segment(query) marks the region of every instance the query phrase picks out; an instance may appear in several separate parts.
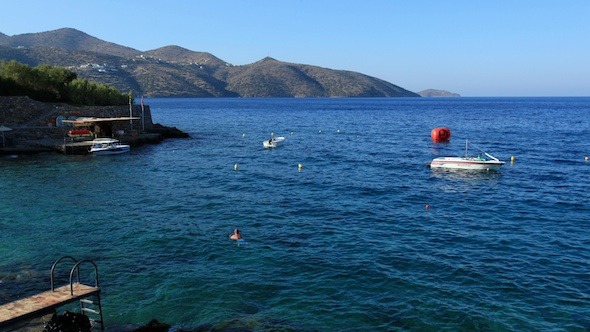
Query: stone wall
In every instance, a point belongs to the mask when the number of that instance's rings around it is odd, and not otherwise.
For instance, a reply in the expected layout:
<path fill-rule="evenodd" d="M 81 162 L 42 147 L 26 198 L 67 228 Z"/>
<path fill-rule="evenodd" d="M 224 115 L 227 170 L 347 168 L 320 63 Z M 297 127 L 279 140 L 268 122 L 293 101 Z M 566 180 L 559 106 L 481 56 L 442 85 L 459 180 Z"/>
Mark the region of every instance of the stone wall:
<path fill-rule="evenodd" d="M 84 106 L 78 107 L 61 103 L 45 103 L 36 101 L 26 97 L 0 97 L 0 124 L 14 130 L 5 133 L 7 137 L 7 141 L 10 139 L 14 141 L 23 140 L 53 138 L 63 138 L 71 128 L 67 125 L 59 126 L 56 120 L 61 116 L 69 119 L 73 119 L 77 117 L 97 117 L 101 118 L 120 117 L 130 117 L 129 106 Z M 146 130 L 153 128 L 150 106 L 145 105 L 143 113 L 144 117 L 144 125 Z M 142 114 L 141 105 L 132 105 L 132 116 L 141 118 Z M 133 130 L 140 130 L 142 126 L 142 120 L 133 120 Z M 117 127 L 129 128 L 129 122 L 118 124 Z"/>

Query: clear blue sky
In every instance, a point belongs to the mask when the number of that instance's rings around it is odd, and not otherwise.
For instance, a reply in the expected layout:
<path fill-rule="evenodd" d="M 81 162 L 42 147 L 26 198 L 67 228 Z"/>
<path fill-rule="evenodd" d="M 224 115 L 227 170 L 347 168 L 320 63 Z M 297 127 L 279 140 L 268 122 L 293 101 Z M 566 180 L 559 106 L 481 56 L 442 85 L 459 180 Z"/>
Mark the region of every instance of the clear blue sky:
<path fill-rule="evenodd" d="M 269 56 L 282 61 L 355 71 L 379 78 L 415 92 L 429 88 L 448 90 L 466 96 L 590 96 L 590 0 L 512 0 L 508 1 L 444 0 L 366 0 L 362 1 L 334 0 L 169 0 L 165 1 L 105 0 L 0 0 L 0 32 L 9 35 L 47 31 L 65 27 L 74 28 L 103 40 L 145 51 L 169 45 L 176 45 L 195 51 L 209 52 L 227 62 L 238 65 L 248 64 Z"/>

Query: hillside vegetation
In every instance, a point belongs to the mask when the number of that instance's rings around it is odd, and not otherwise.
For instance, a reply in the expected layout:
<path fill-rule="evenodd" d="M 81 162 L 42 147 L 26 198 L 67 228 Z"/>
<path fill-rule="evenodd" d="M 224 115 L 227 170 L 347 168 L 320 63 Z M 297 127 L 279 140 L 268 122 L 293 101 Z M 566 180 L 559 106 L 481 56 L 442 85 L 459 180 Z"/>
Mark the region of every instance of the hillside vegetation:
<path fill-rule="evenodd" d="M 419 95 L 388 82 L 356 72 L 330 69 L 309 65 L 283 62 L 268 57 L 252 64 L 240 66 L 234 66 L 206 52 L 196 52 L 172 45 L 145 52 L 101 40 L 74 29 L 65 28 L 52 31 L 9 36 L 0 33 L 0 59 L 17 61 L 32 66 L 37 66 L 45 64 L 62 67 L 74 72 L 80 77 L 112 86 L 121 91 L 131 91 L 136 95 L 142 95 L 154 97 L 419 97 Z"/>
<path fill-rule="evenodd" d="M 40 65 L 34 68 L 17 62 L 15 60 L 7 61 L 1 60 L 0 65 L 0 96 L 28 96 L 38 101 L 51 102 L 61 102 L 79 105 L 101 106 L 112 105 L 125 105 L 132 96 L 124 94 L 113 88 L 101 83 L 95 83 L 85 79 L 78 78 L 76 73 L 63 68 L 46 65 Z"/>

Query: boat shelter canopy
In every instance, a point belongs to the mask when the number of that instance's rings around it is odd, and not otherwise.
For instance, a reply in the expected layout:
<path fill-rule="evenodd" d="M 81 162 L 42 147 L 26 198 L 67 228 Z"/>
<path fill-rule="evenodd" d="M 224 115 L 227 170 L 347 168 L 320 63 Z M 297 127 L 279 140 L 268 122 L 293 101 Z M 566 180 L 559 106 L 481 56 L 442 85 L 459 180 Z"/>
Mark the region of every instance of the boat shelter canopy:
<path fill-rule="evenodd" d="M 96 124 L 108 122 L 123 121 L 139 120 L 139 117 L 125 117 L 107 118 L 85 117 L 81 117 L 74 120 L 62 120 L 66 123 L 71 123 L 75 127 L 83 127 L 92 126 Z"/>
<path fill-rule="evenodd" d="M 74 120 L 63 120 L 64 123 L 70 123 L 74 127 L 89 127 L 93 128 L 94 133 L 96 136 L 109 137 L 114 137 L 115 134 L 120 135 L 119 136 L 123 134 L 125 130 L 132 129 L 126 127 L 128 126 L 123 123 L 127 121 L 131 122 L 134 120 L 139 120 L 139 117 L 118 117 L 108 118 L 86 117 L 79 117 Z"/>

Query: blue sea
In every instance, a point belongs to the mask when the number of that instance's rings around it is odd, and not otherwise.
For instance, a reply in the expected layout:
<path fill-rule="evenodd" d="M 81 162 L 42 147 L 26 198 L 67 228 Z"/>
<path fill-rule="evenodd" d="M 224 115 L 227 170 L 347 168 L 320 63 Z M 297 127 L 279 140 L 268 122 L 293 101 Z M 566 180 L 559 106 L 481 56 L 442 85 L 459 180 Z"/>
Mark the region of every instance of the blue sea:
<path fill-rule="evenodd" d="M 176 127 L 191 134 L 189 139 L 168 139 L 159 144 L 136 147 L 127 155 L 105 156 L 46 154 L 0 158 L 0 305 L 48 289 L 52 262 L 65 255 L 94 261 L 98 266 L 106 331 L 116 331 L 145 324 L 154 318 L 182 330 L 200 329 L 276 331 L 590 331 L 590 162 L 584 159 L 590 155 L 590 98 L 423 98 L 343 99 L 147 99 L 155 123 Z M 434 157 L 464 155 L 466 139 L 507 163 L 498 171 L 469 172 L 433 170 L 427 166 Z M 436 127 L 449 127 L 452 135 L 449 143 L 432 143 L 429 132 Z M 287 138 L 276 149 L 263 149 L 262 142 L 273 134 Z M 235 228 L 241 229 L 245 240 L 238 242 L 227 239 Z M 92 266 L 82 267 L 82 274 L 93 282 Z"/>

